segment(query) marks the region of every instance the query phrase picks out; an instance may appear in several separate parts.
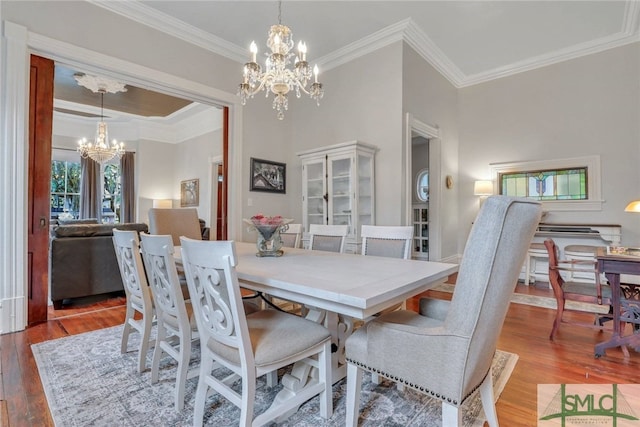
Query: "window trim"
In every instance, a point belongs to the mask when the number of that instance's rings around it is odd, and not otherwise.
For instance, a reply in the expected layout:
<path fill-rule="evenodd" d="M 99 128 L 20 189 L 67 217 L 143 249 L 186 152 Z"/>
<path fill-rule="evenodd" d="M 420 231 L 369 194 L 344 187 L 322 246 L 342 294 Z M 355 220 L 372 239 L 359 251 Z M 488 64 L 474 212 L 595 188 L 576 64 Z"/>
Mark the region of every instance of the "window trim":
<path fill-rule="evenodd" d="M 494 163 L 489 165 L 494 182 L 498 182 L 500 174 L 516 172 L 527 172 L 539 170 L 550 170 L 572 168 L 587 167 L 587 186 L 588 200 L 563 200 L 541 201 L 544 210 L 549 211 L 601 211 L 603 202 L 601 188 L 601 164 L 599 155 L 589 156 L 561 159 L 516 162 Z"/>

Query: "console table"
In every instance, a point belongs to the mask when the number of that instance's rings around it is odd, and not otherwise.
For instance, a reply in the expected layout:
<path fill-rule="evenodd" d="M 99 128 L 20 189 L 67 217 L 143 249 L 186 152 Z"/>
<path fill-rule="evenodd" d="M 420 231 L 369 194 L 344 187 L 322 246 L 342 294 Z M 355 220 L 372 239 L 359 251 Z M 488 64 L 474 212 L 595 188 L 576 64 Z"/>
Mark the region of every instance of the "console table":
<path fill-rule="evenodd" d="M 634 256 L 622 254 L 608 254 L 606 248 L 599 248 L 597 253 L 598 271 L 603 272 L 609 282 L 612 292 L 613 335 L 609 340 L 599 343 L 595 347 L 595 356 L 600 357 L 605 354 L 605 350 L 609 348 L 622 347 L 625 355 L 629 354 L 626 345 L 640 352 L 640 333 L 633 333 L 629 335 L 623 335 L 623 328 L 626 322 L 634 325 L 634 332 L 640 324 L 640 286 L 635 284 L 620 284 L 620 274 L 640 275 L 640 256 Z"/>

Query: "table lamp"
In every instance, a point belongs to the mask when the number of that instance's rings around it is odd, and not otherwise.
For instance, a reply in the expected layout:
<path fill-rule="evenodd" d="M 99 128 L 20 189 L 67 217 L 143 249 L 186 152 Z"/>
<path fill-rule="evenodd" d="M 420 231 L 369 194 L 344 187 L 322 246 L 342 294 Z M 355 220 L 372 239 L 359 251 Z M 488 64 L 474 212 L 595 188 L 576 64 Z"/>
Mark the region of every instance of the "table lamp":
<path fill-rule="evenodd" d="M 474 182 L 474 195 L 479 197 L 479 203 L 481 207 L 487 197 L 493 194 L 493 185 L 492 181 L 484 180 L 479 180 Z"/>
<path fill-rule="evenodd" d="M 154 199 L 153 202 L 153 208 L 168 209 L 172 208 L 173 203 L 172 199 Z"/>
<path fill-rule="evenodd" d="M 629 203 L 624 210 L 626 211 L 624 212 L 633 212 L 640 213 L 640 200 L 636 200 Z"/>

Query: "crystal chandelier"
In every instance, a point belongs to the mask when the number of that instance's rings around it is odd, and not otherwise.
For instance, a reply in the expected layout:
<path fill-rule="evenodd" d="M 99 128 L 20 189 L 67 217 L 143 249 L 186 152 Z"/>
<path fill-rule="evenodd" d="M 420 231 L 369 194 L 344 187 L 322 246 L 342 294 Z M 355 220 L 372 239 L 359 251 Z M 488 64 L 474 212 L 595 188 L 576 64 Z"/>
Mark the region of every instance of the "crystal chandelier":
<path fill-rule="evenodd" d="M 81 75 L 76 75 L 75 78 L 79 84 L 90 89 L 94 92 L 100 93 L 101 99 L 101 109 L 100 120 L 97 124 L 95 140 L 92 142 L 84 138 L 78 141 L 78 145 L 77 150 L 80 154 L 82 158 L 90 158 L 101 164 L 107 162 L 115 157 L 120 157 L 124 152 L 124 143 L 115 140 L 109 141 L 107 124 L 104 120 L 104 94 L 108 92 L 115 93 L 121 91 L 127 91 L 123 84 L 119 83 L 95 76 Z"/>
<path fill-rule="evenodd" d="M 257 47 L 254 41 L 250 44 L 251 61 L 244 64 L 243 81 L 239 86 L 238 91 L 242 105 L 246 105 L 246 98 L 252 98 L 258 91 L 265 90 L 267 98 L 272 91 L 274 96 L 272 107 L 277 111 L 277 116 L 280 121 L 284 118 L 284 111 L 288 109 L 288 94 L 291 90 L 295 90 L 297 98 L 301 97 L 301 92 L 307 94 L 319 104 L 324 92 L 322 83 L 318 83 L 318 68 L 316 64 L 313 69 L 314 81 L 307 90 L 307 85 L 313 75 L 306 58 L 307 47 L 305 43 L 299 42 L 297 48 L 298 52 L 297 56 L 292 51 L 294 44 L 290 27 L 281 24 L 281 0 L 279 6 L 278 25 L 272 25 L 269 31 L 267 45 L 271 51 L 267 56 L 265 63 L 265 72 L 262 72 L 261 66 L 256 62 Z M 287 68 L 295 56 L 292 69 Z"/>

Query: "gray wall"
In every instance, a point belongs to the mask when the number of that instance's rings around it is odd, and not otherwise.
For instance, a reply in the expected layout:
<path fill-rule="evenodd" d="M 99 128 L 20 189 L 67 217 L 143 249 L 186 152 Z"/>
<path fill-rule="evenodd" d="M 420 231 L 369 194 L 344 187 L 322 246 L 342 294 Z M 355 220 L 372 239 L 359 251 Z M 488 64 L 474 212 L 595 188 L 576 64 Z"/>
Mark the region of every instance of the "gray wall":
<path fill-rule="evenodd" d="M 295 153 L 303 150 L 355 140 L 374 145 L 379 149 L 375 157 L 375 184 L 376 192 L 375 215 L 376 225 L 399 225 L 402 221 L 400 207 L 403 200 L 399 190 L 402 180 L 401 166 L 402 158 L 401 146 L 402 142 L 402 42 L 397 42 L 328 71 L 321 76 L 326 94 L 319 107 L 309 99 L 298 100 L 290 109 L 291 127 L 292 162 L 297 165 L 295 180 L 301 181 L 299 161 Z M 301 218 L 300 188 L 296 196 L 297 215 Z"/>
<path fill-rule="evenodd" d="M 406 43 L 403 47 L 402 68 L 402 105 L 403 113 L 410 113 L 418 120 L 424 123 L 438 128 L 442 147 L 440 180 L 442 184 L 440 202 L 440 221 L 441 259 L 455 257 L 460 251 L 457 242 L 459 234 L 463 234 L 466 241 L 466 233 L 469 227 L 465 224 L 460 224 L 458 212 L 458 192 L 459 186 L 457 181 L 458 167 L 458 90 L 412 49 Z M 454 186 L 450 189 L 444 188 L 445 176 L 453 176 Z"/>
<path fill-rule="evenodd" d="M 623 244 L 636 245 L 640 244 L 640 215 L 622 212 L 627 203 L 640 198 L 640 174 L 638 166 L 640 155 L 640 42 L 459 90 L 460 144 L 459 167 L 461 222 L 470 223 L 477 208 L 477 197 L 473 197 L 473 180 L 489 179 L 489 163 L 568 158 L 591 155 L 601 155 L 603 207 L 602 211 L 577 212 L 551 212 L 545 220 L 551 222 L 622 224 Z M 461 234 L 459 244 L 460 249 L 466 236 Z"/>

